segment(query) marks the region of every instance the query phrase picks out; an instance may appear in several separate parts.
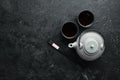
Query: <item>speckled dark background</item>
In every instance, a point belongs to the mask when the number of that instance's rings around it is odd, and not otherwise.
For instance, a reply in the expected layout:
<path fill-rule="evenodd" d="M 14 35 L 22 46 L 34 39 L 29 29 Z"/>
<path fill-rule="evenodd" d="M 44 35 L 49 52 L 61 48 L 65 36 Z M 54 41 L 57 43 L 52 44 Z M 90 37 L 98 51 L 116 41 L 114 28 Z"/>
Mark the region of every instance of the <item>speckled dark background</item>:
<path fill-rule="evenodd" d="M 120 1 L 118 0 L 0 0 L 0 80 L 120 80 Z M 101 58 L 92 63 L 87 66 L 84 67 L 76 65 L 58 52 L 51 47 L 47 44 L 47 40 L 52 37 L 59 33 L 61 28 L 62 24 L 68 21 L 74 20 L 80 12 L 81 11 L 85 9 L 87 9 L 93 12 L 95 16 L 95 18 L 94 25 L 90 27 L 100 32 L 101 32 L 105 39 L 106 50 L 105 51 Z"/>

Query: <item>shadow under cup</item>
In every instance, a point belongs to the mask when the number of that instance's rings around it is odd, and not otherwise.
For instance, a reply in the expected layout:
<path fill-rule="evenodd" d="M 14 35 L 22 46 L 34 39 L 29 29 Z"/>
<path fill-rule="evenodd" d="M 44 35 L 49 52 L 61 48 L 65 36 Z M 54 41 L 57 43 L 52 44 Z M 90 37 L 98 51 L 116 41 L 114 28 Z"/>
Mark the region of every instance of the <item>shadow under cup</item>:
<path fill-rule="evenodd" d="M 79 29 L 76 25 L 76 24 L 72 22 L 69 22 L 65 23 L 62 27 L 61 32 L 63 37 L 67 39 L 72 39 L 76 37 L 79 30 Z"/>

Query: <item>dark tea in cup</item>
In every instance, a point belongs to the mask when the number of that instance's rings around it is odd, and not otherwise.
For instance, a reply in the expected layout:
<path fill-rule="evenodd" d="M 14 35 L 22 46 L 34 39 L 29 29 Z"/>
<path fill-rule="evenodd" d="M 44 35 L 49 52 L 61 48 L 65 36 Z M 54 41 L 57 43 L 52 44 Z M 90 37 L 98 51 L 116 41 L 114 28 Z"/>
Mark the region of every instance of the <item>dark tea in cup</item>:
<path fill-rule="evenodd" d="M 78 18 L 78 22 L 80 26 L 85 27 L 85 28 L 90 27 L 94 20 L 94 16 L 93 13 L 87 10 L 84 10 L 86 11 L 82 11 L 79 15 Z"/>
<path fill-rule="evenodd" d="M 71 22 L 69 22 L 65 23 L 62 27 L 61 32 L 64 38 L 65 37 L 67 39 L 73 39 L 77 34 L 79 30 L 75 23 Z"/>

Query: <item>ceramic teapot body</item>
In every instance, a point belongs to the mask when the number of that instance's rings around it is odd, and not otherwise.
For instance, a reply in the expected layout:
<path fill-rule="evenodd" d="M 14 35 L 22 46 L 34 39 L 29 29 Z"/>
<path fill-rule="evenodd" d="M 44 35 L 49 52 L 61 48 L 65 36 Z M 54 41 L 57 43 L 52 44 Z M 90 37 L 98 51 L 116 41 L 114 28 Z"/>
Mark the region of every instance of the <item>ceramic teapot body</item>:
<path fill-rule="evenodd" d="M 104 40 L 102 36 L 98 33 L 94 31 L 86 31 L 84 32 L 79 36 L 75 42 L 71 43 L 68 44 L 68 47 L 71 48 L 75 48 L 79 56 L 83 59 L 87 61 L 92 61 L 100 57 L 103 53 L 105 48 L 104 44 Z"/>

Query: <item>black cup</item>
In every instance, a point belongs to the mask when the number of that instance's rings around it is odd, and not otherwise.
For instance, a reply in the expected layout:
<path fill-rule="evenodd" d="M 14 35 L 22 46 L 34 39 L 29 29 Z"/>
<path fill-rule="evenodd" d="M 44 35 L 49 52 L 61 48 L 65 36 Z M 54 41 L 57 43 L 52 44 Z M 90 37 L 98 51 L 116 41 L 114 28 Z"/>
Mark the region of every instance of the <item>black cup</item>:
<path fill-rule="evenodd" d="M 72 22 L 68 22 L 66 23 L 62 26 L 61 33 L 64 38 L 68 39 L 72 39 L 76 37 L 79 31 L 78 25 L 77 27 L 76 24 Z"/>
<path fill-rule="evenodd" d="M 78 16 L 78 21 L 79 25 L 85 28 L 87 28 L 91 26 L 94 20 L 94 16 L 93 13 L 87 10 L 85 10 L 81 12 Z"/>

